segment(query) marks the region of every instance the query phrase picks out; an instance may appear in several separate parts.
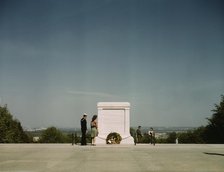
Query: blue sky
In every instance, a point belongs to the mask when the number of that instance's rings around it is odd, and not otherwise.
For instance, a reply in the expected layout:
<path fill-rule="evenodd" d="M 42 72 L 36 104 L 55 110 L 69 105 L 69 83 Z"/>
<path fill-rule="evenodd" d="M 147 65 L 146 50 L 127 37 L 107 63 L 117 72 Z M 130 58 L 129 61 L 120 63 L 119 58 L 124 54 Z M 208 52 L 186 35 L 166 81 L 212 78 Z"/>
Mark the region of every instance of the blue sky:
<path fill-rule="evenodd" d="M 75 1 L 69 0 L 6 0 L 0 1 L 0 105 L 7 104 L 14 117 L 20 120 L 23 126 L 28 127 L 52 126 L 65 127 L 79 127 L 79 120 L 84 112 L 89 114 L 89 121 L 93 114 L 97 114 L 97 102 L 112 101 L 123 101 L 131 103 L 131 126 L 198 126 L 206 124 L 206 117 L 210 117 L 215 103 L 220 102 L 220 95 L 224 93 L 224 10 L 224 3 L 220 0 L 188 0 L 184 1 L 176 0 L 94 0 Z"/>

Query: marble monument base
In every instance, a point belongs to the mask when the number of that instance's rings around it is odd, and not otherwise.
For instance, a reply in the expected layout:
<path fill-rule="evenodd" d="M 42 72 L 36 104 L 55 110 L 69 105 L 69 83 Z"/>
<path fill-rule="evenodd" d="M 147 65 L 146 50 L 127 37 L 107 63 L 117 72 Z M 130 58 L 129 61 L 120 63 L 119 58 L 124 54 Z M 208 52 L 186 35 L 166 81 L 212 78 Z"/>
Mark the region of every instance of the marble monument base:
<path fill-rule="evenodd" d="M 121 146 L 123 144 L 134 144 L 134 140 L 132 136 L 125 136 L 127 137 L 123 136 L 121 142 L 120 141 Z M 106 137 L 108 136 L 100 136 L 102 137 L 99 136 L 97 137 L 96 138 L 96 144 L 106 144 Z"/>
<path fill-rule="evenodd" d="M 109 134 L 114 132 L 119 133 L 122 138 L 120 144 L 134 144 L 134 140 L 132 136 L 130 134 L 130 103 L 126 102 L 99 102 L 97 106 L 98 106 L 98 130 L 99 134 L 96 138 L 96 144 L 106 144 L 106 139 L 108 135 Z"/>

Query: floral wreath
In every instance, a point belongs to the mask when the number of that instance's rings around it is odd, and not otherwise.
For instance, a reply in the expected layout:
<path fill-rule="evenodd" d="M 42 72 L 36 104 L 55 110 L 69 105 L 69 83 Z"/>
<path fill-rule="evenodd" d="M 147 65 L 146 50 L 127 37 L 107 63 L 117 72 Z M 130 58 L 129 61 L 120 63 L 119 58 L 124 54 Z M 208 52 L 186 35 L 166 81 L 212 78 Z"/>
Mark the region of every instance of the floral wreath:
<path fill-rule="evenodd" d="M 120 144 L 120 143 L 122 139 L 122 138 L 119 133 L 113 132 L 109 134 L 108 135 L 106 139 L 106 143 L 109 144 Z"/>

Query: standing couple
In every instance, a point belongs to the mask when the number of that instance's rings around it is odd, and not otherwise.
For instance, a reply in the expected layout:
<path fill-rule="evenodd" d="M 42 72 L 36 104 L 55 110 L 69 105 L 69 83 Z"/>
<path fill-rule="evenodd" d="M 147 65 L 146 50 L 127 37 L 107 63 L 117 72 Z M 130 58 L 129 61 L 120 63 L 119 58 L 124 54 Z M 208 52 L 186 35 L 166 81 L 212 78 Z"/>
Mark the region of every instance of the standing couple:
<path fill-rule="evenodd" d="M 95 143 L 95 138 L 98 134 L 98 132 L 97 127 L 98 129 L 97 122 L 97 115 L 93 115 L 90 125 L 91 127 L 91 141 L 93 146 L 97 145 Z M 82 118 L 80 122 L 81 122 L 81 133 L 82 131 L 81 145 L 87 145 L 86 141 L 87 127 L 87 114 L 84 113 Z"/>
<path fill-rule="evenodd" d="M 138 126 L 138 129 L 136 131 L 135 144 L 136 146 L 136 143 L 141 143 L 143 135 L 142 136 L 141 130 L 141 126 Z M 155 146 L 156 139 L 155 136 L 155 132 L 152 127 L 151 127 L 149 131 L 148 130 L 148 134 L 150 137 L 150 143 L 154 145 Z"/>

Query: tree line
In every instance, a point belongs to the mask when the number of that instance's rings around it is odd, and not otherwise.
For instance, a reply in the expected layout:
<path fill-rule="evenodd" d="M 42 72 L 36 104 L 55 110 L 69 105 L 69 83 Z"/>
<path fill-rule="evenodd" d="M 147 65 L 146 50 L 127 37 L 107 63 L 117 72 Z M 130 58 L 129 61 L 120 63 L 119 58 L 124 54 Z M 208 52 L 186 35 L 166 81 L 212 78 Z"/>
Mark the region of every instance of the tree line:
<path fill-rule="evenodd" d="M 224 142 L 224 95 L 221 95 L 221 100 L 219 104 L 215 104 L 215 108 L 212 110 L 213 114 L 210 118 L 206 118 L 208 122 L 209 123 L 205 126 L 201 126 L 192 130 L 190 130 L 186 132 L 179 133 L 173 132 L 169 133 L 167 138 L 157 138 L 157 143 L 176 143 L 176 139 L 178 139 L 178 143 L 198 143 L 223 144 Z M 144 132 L 141 142 L 144 143 L 148 143 L 150 142 L 150 138 L 148 134 Z M 132 128 L 132 135 L 134 136 L 133 132 L 134 132 Z"/>
<path fill-rule="evenodd" d="M 179 143 L 214 143 L 218 144 L 224 143 L 224 95 L 221 95 L 221 100 L 219 104 L 215 104 L 215 108 L 212 111 L 213 113 L 211 117 L 207 119 L 208 123 L 206 126 L 202 126 L 192 130 L 182 133 L 177 133 L 175 132 L 169 133 L 167 138 L 158 138 L 156 143 L 175 143 L 177 138 Z M 24 131 L 19 120 L 13 118 L 12 114 L 8 111 L 7 105 L 3 106 L 0 106 L 0 143 L 29 143 L 33 142 L 33 135 Z M 40 140 L 37 142 L 44 143 L 76 143 L 80 142 L 80 137 L 78 137 L 77 133 L 64 133 L 55 127 L 50 127 L 40 133 Z M 142 138 L 141 143 L 149 143 L 150 139 L 149 134 L 145 133 Z M 132 127 L 130 130 L 132 136 L 135 136 L 135 131 Z M 91 142 L 90 141 L 90 136 L 87 135 L 87 141 Z"/>
<path fill-rule="evenodd" d="M 209 118 L 207 118 L 208 124 L 205 126 L 203 126 L 199 127 L 192 131 L 188 131 L 187 133 L 181 133 L 179 134 L 175 133 L 171 133 L 168 138 L 170 142 L 173 142 L 175 140 L 171 138 L 177 137 L 180 143 L 211 143 L 220 144 L 224 143 L 224 95 L 221 95 L 221 100 L 219 104 L 215 104 L 215 108 L 212 111 L 213 113 L 211 117 Z"/>
<path fill-rule="evenodd" d="M 23 129 L 19 120 L 15 119 L 13 119 L 13 117 L 10 113 L 7 107 L 7 105 L 6 105 L 3 107 L 0 106 L 0 143 L 25 143 L 30 142 L 28 135 L 25 133 Z"/>

